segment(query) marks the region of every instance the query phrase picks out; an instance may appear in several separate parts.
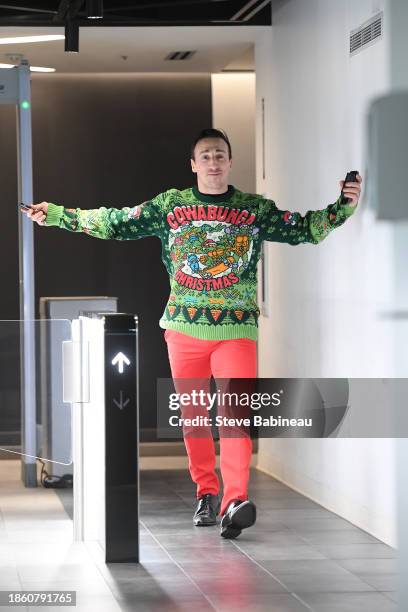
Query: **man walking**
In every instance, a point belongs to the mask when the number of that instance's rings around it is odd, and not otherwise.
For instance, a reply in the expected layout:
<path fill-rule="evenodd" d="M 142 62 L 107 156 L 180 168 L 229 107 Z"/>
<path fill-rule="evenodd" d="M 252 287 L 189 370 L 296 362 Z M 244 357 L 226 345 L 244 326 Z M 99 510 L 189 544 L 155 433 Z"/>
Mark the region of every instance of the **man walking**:
<path fill-rule="evenodd" d="M 341 198 L 323 210 L 309 211 L 305 214 L 279 210 L 273 201 L 255 194 L 243 193 L 228 183 L 232 162 L 231 145 L 226 134 L 221 130 L 205 129 L 193 140 L 191 151 L 191 168 L 197 175 L 197 186 L 183 190 L 170 189 L 139 205 L 120 209 L 103 207 L 91 210 L 73 209 L 46 202 L 34 205 L 26 214 L 40 225 L 54 226 L 104 239 L 130 240 L 155 235 L 161 239 L 163 247 L 162 258 L 170 277 L 170 295 L 159 324 L 164 329 L 172 375 L 175 380 L 247 378 L 257 378 L 257 345 L 259 309 L 256 302 L 257 288 L 256 271 L 263 239 L 295 245 L 303 243 L 318 244 L 352 215 L 359 200 L 362 179 L 359 175 L 356 182 L 340 185 L 349 203 L 343 204 Z M 196 526 L 215 525 L 218 512 L 221 516 L 221 537 L 234 538 L 256 521 L 256 506 L 248 497 L 249 472 L 252 449 L 251 437 L 240 434 L 236 436 L 220 435 L 220 467 L 223 483 L 223 496 L 219 499 L 220 485 L 215 469 L 215 452 L 213 438 L 209 431 L 199 434 L 186 428 L 183 432 L 192 480 L 196 483 L 197 508 L 193 519 Z"/>

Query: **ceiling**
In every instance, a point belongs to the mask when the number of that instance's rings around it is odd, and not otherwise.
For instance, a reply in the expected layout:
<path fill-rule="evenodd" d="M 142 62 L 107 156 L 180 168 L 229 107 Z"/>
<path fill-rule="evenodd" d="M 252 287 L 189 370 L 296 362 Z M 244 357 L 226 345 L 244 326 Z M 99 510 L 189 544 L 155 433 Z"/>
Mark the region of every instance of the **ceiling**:
<path fill-rule="evenodd" d="M 58 73 L 215 73 L 225 71 L 254 71 L 254 43 L 260 32 L 270 27 L 271 18 L 271 3 L 264 0 L 151 0 L 103 0 L 104 17 L 100 19 L 87 19 L 87 0 L 25 0 L 0 2 L 0 38 L 44 34 L 65 34 L 65 19 L 75 20 L 79 25 L 79 53 L 65 53 L 64 40 L 25 44 L 0 44 L 0 63 L 18 63 L 23 56 L 31 65 L 55 68 Z M 183 60 L 170 60 L 167 56 L 176 51 L 194 51 L 191 56 Z"/>
<path fill-rule="evenodd" d="M 214 73 L 225 71 L 233 71 L 254 70 L 254 45 L 256 37 L 265 27 L 243 28 L 180 27 L 153 28 L 87 28 L 80 30 L 79 53 L 64 53 L 64 40 L 37 43 L 0 45 L 0 63 L 19 63 L 19 55 L 27 59 L 30 65 L 55 68 L 58 73 Z M 14 35 L 32 35 L 44 33 L 44 28 L 0 28 L 0 39 Z M 191 57 L 185 60 L 171 60 L 165 59 L 172 51 L 196 51 Z M 64 34 L 63 28 L 51 28 L 45 33 Z"/>
<path fill-rule="evenodd" d="M 78 20 L 80 27 L 99 27 L 103 24 L 109 27 L 159 25 L 225 25 L 234 26 L 271 25 L 271 0 L 111 0 L 103 0 L 103 19 L 87 19 L 87 0 L 7 0 L 0 3 L 0 26 L 56 26 L 64 24 L 67 18 Z"/>

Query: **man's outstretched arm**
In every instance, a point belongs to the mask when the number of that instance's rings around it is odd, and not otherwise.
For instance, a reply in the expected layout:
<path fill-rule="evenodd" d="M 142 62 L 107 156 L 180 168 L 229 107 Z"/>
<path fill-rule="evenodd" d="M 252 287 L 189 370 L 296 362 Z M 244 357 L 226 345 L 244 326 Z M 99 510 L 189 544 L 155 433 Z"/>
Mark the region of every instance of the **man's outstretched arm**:
<path fill-rule="evenodd" d="M 343 195 L 351 200 L 348 204 L 341 204 L 341 197 L 334 203 L 321 210 L 312 210 L 303 215 L 298 212 L 285 211 L 278 209 L 272 200 L 265 201 L 261 217 L 261 229 L 264 240 L 287 243 L 293 245 L 304 243 L 318 244 L 336 228 L 340 226 L 354 213 L 360 197 L 362 180 L 361 176 L 357 174 L 357 182 L 347 183 L 344 187 Z M 342 190 L 344 181 L 339 182 Z"/>
<path fill-rule="evenodd" d="M 154 235 L 159 235 L 163 220 L 162 213 L 162 207 L 167 193 L 163 193 L 148 201 L 136 206 L 120 208 L 109 208 L 103 207 L 89 210 L 77 208 L 68 208 L 47 202 L 33 205 L 26 213 L 29 218 L 41 225 L 58 227 L 73 232 L 83 232 L 93 237 L 105 239 L 129 240 Z"/>

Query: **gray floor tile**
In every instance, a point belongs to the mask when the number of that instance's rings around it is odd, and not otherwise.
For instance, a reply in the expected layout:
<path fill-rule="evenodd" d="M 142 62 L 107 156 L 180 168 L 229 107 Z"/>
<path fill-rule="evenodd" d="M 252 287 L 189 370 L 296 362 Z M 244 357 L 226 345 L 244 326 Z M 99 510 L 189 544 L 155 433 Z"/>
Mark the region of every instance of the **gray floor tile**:
<path fill-rule="evenodd" d="M 392 574 L 390 573 L 399 574 L 398 558 L 391 558 L 369 559 L 365 558 L 366 559 L 342 559 L 335 561 L 340 565 L 357 575 L 367 573 L 373 574 L 375 573 Z"/>
<path fill-rule="evenodd" d="M 10 581 L 16 582 L 19 578 L 16 565 L 8 562 L 0 567 L 0 583 L 4 590 L 6 583 Z"/>
<path fill-rule="evenodd" d="M 253 493 L 253 495 L 260 499 L 268 499 L 272 498 L 277 499 L 306 499 L 302 494 L 285 486 L 280 485 L 279 487 L 275 486 L 256 484 L 258 485 L 253 486 L 248 489 L 250 493 Z"/>
<path fill-rule="evenodd" d="M 103 564 L 99 569 L 108 582 L 125 582 L 138 580 L 140 578 L 149 578 L 153 580 L 168 579 L 177 579 L 185 576 L 184 572 L 175 564 L 169 561 L 165 562 L 150 561 L 141 563 L 119 563 Z"/>
<path fill-rule="evenodd" d="M 188 599 L 200 598 L 202 595 L 196 584 L 183 575 L 177 578 L 155 577 L 157 578 L 139 576 L 137 579 L 124 581 L 116 580 L 109 585 L 116 598 L 139 596 L 141 600 L 145 599 L 162 598 L 170 598 L 175 601 L 182 601 Z"/>
<path fill-rule="evenodd" d="M 260 543 L 283 544 L 296 543 L 304 545 L 309 545 L 303 537 L 288 527 L 279 522 L 273 524 L 269 529 L 265 529 L 265 527 L 261 520 L 257 521 L 254 526 L 242 532 L 241 536 L 235 540 L 237 544 L 244 540 L 247 543 Z M 243 533 L 244 539 L 242 536 Z"/>
<path fill-rule="evenodd" d="M 23 583 L 26 581 L 37 580 L 37 581 L 44 580 L 50 581 L 55 580 L 56 582 L 63 581 L 80 581 L 85 580 L 90 583 L 95 582 L 99 583 L 101 579 L 98 569 L 92 564 L 72 564 L 56 563 L 52 564 L 46 561 L 36 564 L 17 564 L 18 573 Z"/>
<path fill-rule="evenodd" d="M 178 534 L 160 534 L 156 535 L 157 539 L 165 548 L 169 550 L 182 547 L 186 549 L 194 550 L 203 547 L 211 547 L 212 550 L 219 548 L 224 548 L 231 543 L 220 537 L 219 529 L 216 525 L 215 526 L 207 527 L 196 528 L 195 532 L 191 533 L 186 533 L 181 536 Z"/>
<path fill-rule="evenodd" d="M 193 523 L 193 518 L 194 510 L 185 510 L 175 513 L 168 517 L 168 513 L 164 514 L 163 510 L 160 512 L 155 512 L 145 513 L 141 514 L 140 518 L 145 525 L 149 528 L 155 525 L 170 525 L 176 523 L 190 524 L 191 526 Z"/>
<path fill-rule="evenodd" d="M 84 566 L 92 564 L 92 561 L 87 557 L 82 557 L 77 555 L 70 560 L 69 554 L 67 552 L 65 555 L 63 551 L 59 552 L 55 550 L 49 551 L 45 551 L 41 550 L 41 559 L 45 559 L 48 565 L 49 564 L 57 565 L 66 563 L 83 564 Z M 23 550 L 18 550 L 14 551 L 14 556 L 17 566 L 22 565 L 30 565 L 36 568 L 39 562 L 39 555 L 38 546 L 33 545 L 30 547 L 25 546 Z"/>
<path fill-rule="evenodd" d="M 289 527 L 278 520 L 272 520 L 270 519 L 266 520 L 258 513 L 257 520 L 255 524 L 252 528 L 245 533 L 247 534 L 251 534 L 251 537 L 257 534 L 264 534 L 264 540 L 268 538 L 270 534 L 274 533 L 285 532 L 302 537 L 301 534 L 297 533 Z"/>
<path fill-rule="evenodd" d="M 165 496 L 163 493 L 159 496 L 153 495 L 149 501 L 140 502 L 140 511 L 146 513 L 152 511 L 163 511 L 163 504 L 167 497 L 167 500 L 171 499 L 171 505 L 172 511 L 176 512 L 179 510 L 184 511 L 190 508 L 194 507 L 194 500 L 190 499 L 186 501 L 173 493 L 169 493 Z"/>
<path fill-rule="evenodd" d="M 156 545 L 142 545 L 141 543 L 140 548 L 140 559 L 139 559 L 141 563 L 152 561 L 157 561 L 165 563 L 169 561 L 169 557 L 167 553 L 160 546 Z"/>
<path fill-rule="evenodd" d="M 333 559 L 353 559 L 370 558 L 374 559 L 383 558 L 396 558 L 396 552 L 390 547 L 382 543 L 360 544 L 339 544 L 327 545 L 316 543 L 313 546 L 324 555 L 328 558 Z"/>
<path fill-rule="evenodd" d="M 20 590 L 21 588 L 21 582 L 18 577 L 17 575 L 11 575 L 8 577 L 1 577 L 0 580 L 0 590 Z"/>
<path fill-rule="evenodd" d="M 231 563 L 238 559 L 242 558 L 243 554 L 236 547 L 230 546 L 232 547 L 221 547 L 216 549 L 209 547 L 202 548 L 198 551 L 181 548 L 172 549 L 169 553 L 173 560 L 179 563 L 185 563 L 196 562 L 198 557 L 204 565 L 209 562 Z"/>
<path fill-rule="evenodd" d="M 234 595 L 234 593 L 240 593 L 244 592 L 246 596 L 255 599 L 257 595 L 263 595 L 275 593 L 288 593 L 289 591 L 286 587 L 265 572 L 263 574 L 253 575 L 248 575 L 242 574 L 226 577 L 225 575 L 219 576 L 201 576 L 197 574 L 193 578 L 203 592 L 210 596 Z"/>
<path fill-rule="evenodd" d="M 146 504 L 140 506 L 140 518 L 151 516 L 153 517 L 158 516 L 160 517 L 164 515 L 162 504 L 152 504 L 150 505 Z M 191 509 L 187 504 L 183 503 L 173 503 L 173 500 L 171 503 L 171 513 L 175 516 L 181 514 L 185 514 L 190 513 L 194 510 L 195 506 L 191 505 Z M 168 514 L 168 509 L 166 511 Z"/>
<path fill-rule="evenodd" d="M 272 494 L 267 498 L 261 496 L 255 493 L 253 499 L 260 511 L 260 512 L 278 509 L 297 509 L 320 510 L 323 508 L 314 502 L 306 498 L 298 497 L 293 498 L 289 497 L 276 497 Z"/>
<path fill-rule="evenodd" d="M 307 607 L 300 601 L 290 594 L 277 593 L 264 595 L 247 595 L 244 593 L 240 592 L 235 594 L 213 595 L 209 598 L 218 612 L 235 612 L 239 611 L 252 612 L 310 612 L 310 608 Z"/>
<path fill-rule="evenodd" d="M 325 555 L 312 546 L 308 544 L 294 533 L 289 531 L 274 532 L 268 533 L 267 538 L 262 532 L 258 533 L 249 529 L 241 534 L 234 542 L 239 549 L 257 561 L 264 560 L 289 559 L 324 559 Z"/>
<path fill-rule="evenodd" d="M 399 601 L 399 592 L 391 591 L 382 592 L 382 594 L 387 598 L 396 603 L 400 602 Z M 401 612 L 400 609 L 399 612 Z"/>
<path fill-rule="evenodd" d="M 293 529 L 300 532 L 327 531 L 340 531 L 344 530 L 349 531 L 355 529 L 360 531 L 359 528 L 343 518 L 330 516 L 331 517 L 311 518 L 303 517 L 302 519 L 285 517 L 282 521 L 284 524 Z"/>
<path fill-rule="evenodd" d="M 315 531 L 311 532 L 299 531 L 295 531 L 305 540 L 311 544 L 333 545 L 334 544 L 352 544 L 377 543 L 382 544 L 377 538 L 361 530 L 355 529 L 353 530 L 329 531 Z"/>
<path fill-rule="evenodd" d="M 397 591 L 399 587 L 399 576 L 395 574 L 382 574 L 376 573 L 372 574 L 368 573 L 359 574 L 359 576 L 363 581 L 372 586 L 378 591 Z"/>
<path fill-rule="evenodd" d="M 164 534 L 170 535 L 179 533 L 182 534 L 192 534 L 197 528 L 193 525 L 192 515 L 189 515 L 188 520 L 178 521 L 172 521 L 168 522 L 164 521 L 158 521 L 142 520 L 145 527 L 146 532 L 156 537 L 160 534 L 166 535 Z M 211 529 L 212 529 L 216 526 L 212 526 Z"/>
<path fill-rule="evenodd" d="M 243 530 L 241 534 L 234 542 L 245 548 L 248 546 L 257 545 L 261 548 L 263 546 L 267 546 L 272 548 L 276 547 L 285 546 L 289 547 L 294 546 L 309 546 L 309 544 L 301 537 L 290 529 L 276 530 L 268 532 L 267 537 L 262 529 L 257 530 L 257 526 L 255 523 L 254 527 L 244 530 Z"/>
<path fill-rule="evenodd" d="M 325 593 L 303 594 L 302 599 L 308 603 L 313 608 L 314 612 L 398 612 L 396 604 L 382 594 L 374 592 L 372 593 Z"/>
<path fill-rule="evenodd" d="M 145 531 L 151 532 L 154 536 L 165 535 L 178 535 L 181 543 L 183 536 L 191 535 L 199 530 L 202 532 L 217 530 L 216 526 L 202 528 L 194 526 L 192 518 L 192 514 L 190 514 L 187 521 L 178 521 L 167 523 L 166 521 L 145 523 L 146 526 Z"/>
<path fill-rule="evenodd" d="M 336 563 L 328 560 L 312 560 L 304 561 L 295 560 L 291 561 L 263 561 L 261 564 L 280 580 L 290 592 L 295 592 L 296 594 L 320 592 L 352 592 L 371 591 L 375 589 L 364 581 Z"/>
<path fill-rule="evenodd" d="M 78 597 L 84 598 L 101 597 L 106 596 L 108 599 L 111 598 L 111 591 L 107 584 L 102 577 L 99 582 L 78 579 L 78 578 L 65 580 L 61 579 L 55 580 L 57 579 L 50 577 L 52 578 L 37 580 L 24 580 L 22 586 L 24 590 L 33 590 L 37 591 L 42 590 L 71 590 L 76 591 Z"/>
<path fill-rule="evenodd" d="M 300 560 L 305 559 L 325 559 L 324 555 L 315 549 L 306 545 L 294 545 L 290 546 L 286 545 L 278 546 L 271 546 L 267 544 L 262 545 L 258 544 L 243 546 L 241 540 L 239 545 L 245 553 L 258 562 L 265 560 L 287 560 L 296 559 Z"/>
<path fill-rule="evenodd" d="M 16 569 L 16 565 L 17 565 L 14 558 L 13 558 L 12 554 L 4 554 L 4 549 L 0 550 L 0 577 L 2 574 L 3 570 L 8 569 Z"/>
<path fill-rule="evenodd" d="M 156 595 L 145 597 L 134 596 L 130 594 L 118 600 L 122 612 L 199 612 L 214 612 L 214 607 L 202 596 L 183 600 L 175 599 L 164 595 L 162 596 Z"/>
<path fill-rule="evenodd" d="M 154 534 L 146 530 L 139 532 L 139 541 L 141 545 L 151 544 L 152 545 L 156 543 L 156 540 Z"/>
<path fill-rule="evenodd" d="M 241 557 L 235 558 L 226 563 L 225 560 L 212 560 L 204 563 L 196 558 L 194 561 L 183 561 L 179 563 L 180 567 L 194 580 L 198 578 L 215 577 L 224 577 L 227 581 L 230 577 L 243 576 L 247 579 L 254 578 L 265 575 L 265 571 L 257 564 L 252 561 L 246 556 L 242 555 Z"/>
<path fill-rule="evenodd" d="M 315 507 L 311 508 L 296 508 L 266 509 L 259 513 L 266 518 L 280 521 L 288 525 L 291 519 L 302 520 L 311 518 L 316 519 L 325 519 L 335 515 L 330 513 L 325 509 L 321 507 Z"/>

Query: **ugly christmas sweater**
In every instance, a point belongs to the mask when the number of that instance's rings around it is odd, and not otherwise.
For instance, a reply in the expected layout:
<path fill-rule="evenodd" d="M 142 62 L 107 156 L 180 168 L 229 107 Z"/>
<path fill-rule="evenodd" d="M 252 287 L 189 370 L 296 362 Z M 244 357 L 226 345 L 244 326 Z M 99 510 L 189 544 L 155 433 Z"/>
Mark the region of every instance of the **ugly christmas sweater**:
<path fill-rule="evenodd" d="M 260 255 L 261 245 L 264 240 L 295 245 L 303 243 L 319 244 L 334 229 L 342 225 L 357 208 L 340 203 L 340 198 L 322 210 L 309 211 L 303 216 L 298 212 L 279 210 L 274 202 L 258 195 L 245 193 L 229 186 L 228 191 L 220 195 L 203 194 L 195 187 L 184 190 L 171 189 L 139 205 L 117 209 L 103 207 L 91 210 L 68 209 L 50 202 L 45 225 L 59 227 L 75 232 L 84 232 L 94 237 L 104 239 L 130 240 L 150 236 L 158 236 L 162 242 L 162 259 L 170 278 L 170 295 L 159 324 L 162 328 L 175 330 L 201 339 L 212 340 L 243 338 L 257 339 L 259 309 L 257 305 L 257 265 Z"/>

